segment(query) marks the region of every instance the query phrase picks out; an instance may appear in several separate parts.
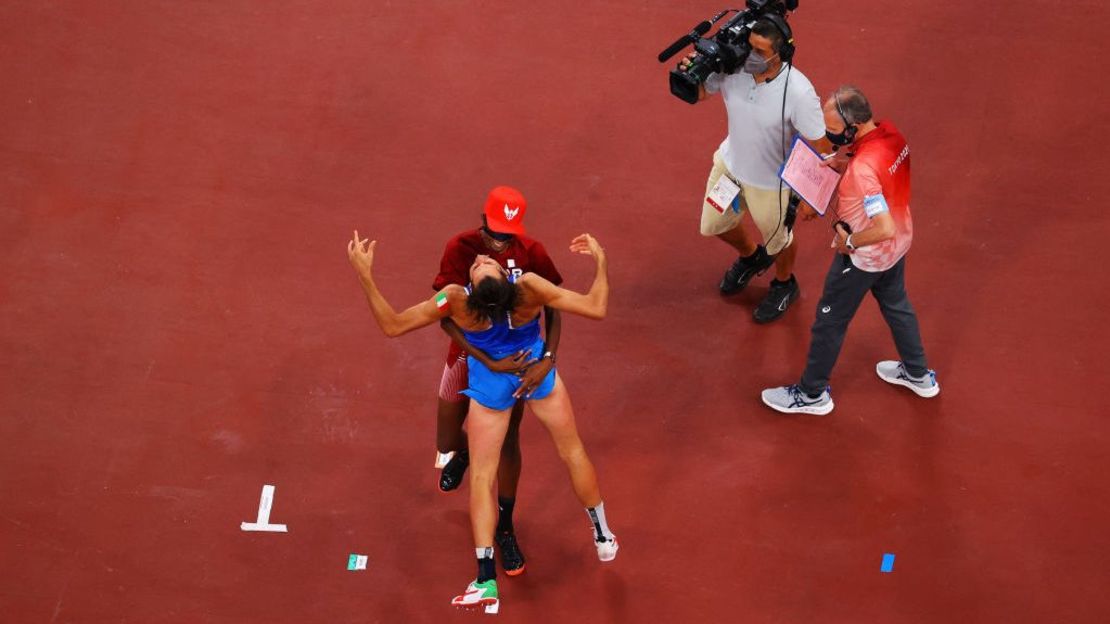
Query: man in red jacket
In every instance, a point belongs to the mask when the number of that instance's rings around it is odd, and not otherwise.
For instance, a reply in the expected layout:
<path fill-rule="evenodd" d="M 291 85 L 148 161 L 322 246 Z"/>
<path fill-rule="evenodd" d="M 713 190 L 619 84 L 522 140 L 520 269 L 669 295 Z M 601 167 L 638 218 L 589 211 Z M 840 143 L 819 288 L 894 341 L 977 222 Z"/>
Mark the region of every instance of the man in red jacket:
<path fill-rule="evenodd" d="M 814 323 L 806 368 L 798 384 L 763 390 L 763 403 L 778 411 L 788 413 L 828 414 L 834 407 L 828 383 L 849 324 L 866 294 L 872 292 L 891 331 L 901 360 L 880 361 L 875 368 L 879 377 L 889 383 L 906 387 L 925 398 L 936 396 L 940 391 L 935 372 L 928 367 L 916 317 L 904 286 L 905 258 L 912 242 L 913 228 L 910 210 L 910 150 L 903 137 L 890 121 L 874 122 L 867 97 L 857 88 L 843 85 L 825 102 L 824 109 L 827 137 L 834 145 L 847 146 L 847 161 L 832 205 L 837 216 L 833 245 L 837 252 L 828 273 Z"/>
<path fill-rule="evenodd" d="M 539 361 L 527 362 L 512 358 L 495 362 L 468 344 L 456 326 L 448 320 L 442 327 L 452 338 L 440 385 L 437 415 L 437 466 L 442 465 L 439 486 L 443 492 L 452 491 L 460 485 L 469 463 L 465 433 L 462 428 L 469 406 L 469 398 L 459 392 L 467 388 L 468 369 L 466 355 L 472 355 L 497 372 L 520 371 L 522 397 L 544 379 L 554 365 L 560 334 L 560 318 L 557 310 L 545 307 L 545 350 Z M 447 243 L 441 262 L 440 270 L 431 287 L 438 292 L 449 284 L 468 285 L 470 268 L 478 255 L 486 255 L 496 261 L 509 273 L 519 276 L 526 272 L 536 273 L 556 285 L 562 284 L 562 278 L 542 244 L 526 235 L 523 222 L 527 207 L 526 200 L 517 189 L 500 185 L 490 192 L 483 210 L 482 227 L 460 233 Z M 516 541 L 512 518 L 521 466 L 519 427 L 523 414 L 524 402 L 519 400 L 514 406 L 498 469 L 498 496 L 499 516 L 496 537 L 504 570 L 511 576 L 523 573 L 525 561 Z"/>

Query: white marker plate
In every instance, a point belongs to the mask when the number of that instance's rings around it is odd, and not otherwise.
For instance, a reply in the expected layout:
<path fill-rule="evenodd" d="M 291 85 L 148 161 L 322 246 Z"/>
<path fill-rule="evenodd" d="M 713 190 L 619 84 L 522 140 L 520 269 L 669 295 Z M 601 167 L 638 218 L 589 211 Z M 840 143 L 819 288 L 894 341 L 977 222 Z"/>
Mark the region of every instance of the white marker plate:
<path fill-rule="evenodd" d="M 243 522 L 241 524 L 241 530 L 249 532 L 280 532 L 285 533 L 289 531 L 286 524 L 272 524 L 268 523 L 264 524 Z"/>
<path fill-rule="evenodd" d="M 276 489 L 274 485 L 267 484 L 263 486 L 258 509 L 257 518 L 255 522 L 241 522 L 241 531 L 268 532 L 288 532 L 286 524 L 273 524 L 269 522 L 269 519 Z"/>

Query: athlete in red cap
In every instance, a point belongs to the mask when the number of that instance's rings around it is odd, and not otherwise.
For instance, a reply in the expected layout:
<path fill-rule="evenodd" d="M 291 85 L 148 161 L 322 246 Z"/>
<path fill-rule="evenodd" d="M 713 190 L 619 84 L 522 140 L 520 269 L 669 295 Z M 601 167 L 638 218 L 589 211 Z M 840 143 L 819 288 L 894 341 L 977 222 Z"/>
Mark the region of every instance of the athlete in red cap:
<path fill-rule="evenodd" d="M 387 337 L 395 337 L 448 318 L 456 322 L 471 343 L 500 359 L 523 351 L 540 360 L 546 347 L 540 332 L 539 316 L 541 309 L 553 308 L 593 319 L 606 317 L 609 292 L 606 255 L 599 243 L 587 233 L 573 239 L 569 250 L 593 257 L 596 273 L 588 292 L 581 293 L 560 288 L 531 271 L 515 277 L 487 255 L 479 255 L 469 270 L 469 286 L 448 285 L 431 298 L 397 312 L 379 291 L 372 273 L 376 242 L 360 238 L 357 230 L 348 244 L 348 257 L 357 274 L 376 322 Z M 522 395 L 522 381 L 514 375 L 492 371 L 476 358 L 469 362 L 467 394 L 473 398 L 470 408 L 470 441 L 475 460 L 470 475 L 470 515 L 478 574 L 463 593 L 452 600 L 453 605 L 466 608 L 495 605 L 500 602 L 493 556 L 497 530 L 493 510 L 493 482 L 498 471 L 499 451 L 509 426 L 510 411 Z M 603 562 L 614 561 L 620 546 L 608 524 L 596 472 L 577 431 L 570 395 L 554 368 L 525 396 L 536 418 L 544 425 L 568 471 L 574 493 L 587 514 L 598 559 Z"/>
<path fill-rule="evenodd" d="M 469 408 L 469 397 L 460 393 L 467 388 L 468 368 L 466 356 L 471 355 L 495 372 L 518 372 L 522 378 L 522 397 L 541 382 L 553 368 L 560 335 L 560 319 L 558 310 L 545 308 L 545 345 L 542 357 L 537 360 L 516 356 L 497 361 L 470 345 L 454 323 L 447 319 L 441 325 L 452 338 L 440 384 L 437 414 L 437 466 L 443 466 L 438 487 L 446 493 L 460 486 L 469 463 L 467 441 L 462 426 Z M 526 200 L 516 188 L 499 186 L 491 190 L 486 200 L 480 228 L 459 233 L 447 243 L 432 289 L 439 291 L 451 284 L 467 287 L 470 281 L 470 269 L 478 255 L 489 256 L 511 275 L 519 276 L 526 272 L 536 273 L 556 285 L 561 284 L 562 279 L 542 244 L 526 236 L 523 221 L 527 208 Z M 514 576 L 524 572 L 525 559 L 517 542 L 512 520 L 521 465 L 519 441 L 519 425 L 523 415 L 523 401 L 518 401 L 513 407 L 508 431 L 502 448 L 497 478 L 499 512 L 496 539 L 503 567 L 508 575 Z"/>

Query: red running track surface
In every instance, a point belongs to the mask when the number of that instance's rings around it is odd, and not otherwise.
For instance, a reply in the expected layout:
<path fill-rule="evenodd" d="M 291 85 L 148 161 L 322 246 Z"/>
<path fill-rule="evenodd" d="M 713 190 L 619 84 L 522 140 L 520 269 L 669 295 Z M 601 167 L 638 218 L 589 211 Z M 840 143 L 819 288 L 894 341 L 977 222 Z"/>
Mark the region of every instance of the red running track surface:
<path fill-rule="evenodd" d="M 353 227 L 378 239 L 379 280 L 397 306 L 426 296 L 445 240 L 475 223 L 487 188 L 512 183 L 530 198 L 529 229 L 551 249 L 570 286 L 586 288 L 592 268 L 564 246 L 582 230 L 597 234 L 611 255 L 613 297 L 605 322 L 566 319 L 560 361 L 623 551 L 612 565 L 595 561 L 585 520 L 554 451 L 534 419 L 524 422 L 525 467 L 516 524 L 530 564 L 522 578 L 502 578 L 502 622 L 1104 622 L 1110 620 L 1108 457 L 1104 314 L 1110 299 L 1100 268 L 1108 233 L 1107 89 L 1101 65 L 1110 13 L 1103 2 L 805 2 L 795 18 L 799 66 L 823 93 L 848 80 L 870 93 L 878 115 L 896 121 L 913 145 L 916 231 L 908 283 L 944 393 L 928 403 L 874 378 L 873 364 L 895 353 L 874 304 L 864 304 L 832 379 L 838 408 L 826 418 L 782 418 L 761 405 L 758 391 L 798 377 L 829 252 L 826 222 L 799 227 L 801 301 L 781 322 L 761 328 L 749 320 L 767 277 L 733 300 L 719 298 L 715 283 L 732 258 L 723 245 L 697 235 L 698 196 L 726 122 L 719 101 L 690 107 L 669 95 L 656 52 L 721 6 L 710 2 L 624 1 L 537 5 L 490 2 L 8 2 L 0 7 L 0 366 L 0 613 L 9 622 L 443 622 L 466 617 L 447 606 L 474 572 L 464 494 L 438 495 L 432 466 L 434 397 L 447 339 L 434 328 L 390 342 L 374 327 L 343 251 Z M 264 482 L 278 486 L 272 521 L 289 524 L 288 535 L 243 534 Z M 366 572 L 345 571 L 348 553 L 369 555 Z M 886 552 L 898 555 L 892 575 L 878 571 Z"/>

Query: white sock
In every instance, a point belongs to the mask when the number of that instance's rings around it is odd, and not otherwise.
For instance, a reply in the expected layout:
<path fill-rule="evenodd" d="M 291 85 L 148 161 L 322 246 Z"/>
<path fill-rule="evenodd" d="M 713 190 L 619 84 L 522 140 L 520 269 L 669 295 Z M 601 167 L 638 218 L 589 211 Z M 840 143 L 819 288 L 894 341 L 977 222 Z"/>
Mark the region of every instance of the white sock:
<path fill-rule="evenodd" d="M 493 547 L 475 547 L 476 557 L 479 559 L 493 558 Z"/>
<path fill-rule="evenodd" d="M 604 508 L 604 503 L 602 502 L 595 507 L 591 508 L 586 508 L 586 512 L 590 520 L 594 527 L 595 535 L 595 541 L 607 541 L 611 540 L 615 537 L 607 525 Z"/>

